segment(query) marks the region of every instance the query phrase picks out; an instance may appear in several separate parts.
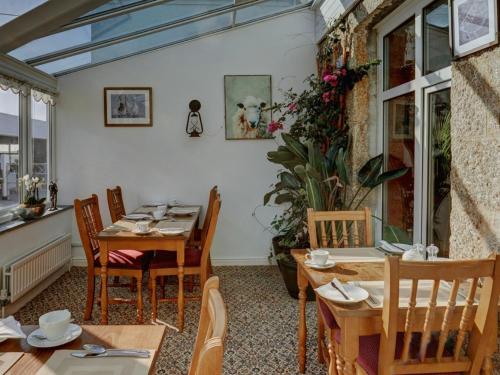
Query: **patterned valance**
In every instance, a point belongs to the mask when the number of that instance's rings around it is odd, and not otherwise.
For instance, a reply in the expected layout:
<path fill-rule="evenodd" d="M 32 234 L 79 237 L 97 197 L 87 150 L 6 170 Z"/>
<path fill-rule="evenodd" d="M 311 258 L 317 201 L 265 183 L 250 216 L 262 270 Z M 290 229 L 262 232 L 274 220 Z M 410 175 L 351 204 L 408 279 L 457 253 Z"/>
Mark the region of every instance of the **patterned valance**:
<path fill-rule="evenodd" d="M 32 86 L 26 83 L 4 75 L 0 75 L 0 89 L 6 91 L 10 89 L 14 94 L 20 94 L 26 96 L 31 94 L 35 101 L 41 101 L 46 104 L 55 105 L 55 99 L 54 95 L 45 91 Z"/>

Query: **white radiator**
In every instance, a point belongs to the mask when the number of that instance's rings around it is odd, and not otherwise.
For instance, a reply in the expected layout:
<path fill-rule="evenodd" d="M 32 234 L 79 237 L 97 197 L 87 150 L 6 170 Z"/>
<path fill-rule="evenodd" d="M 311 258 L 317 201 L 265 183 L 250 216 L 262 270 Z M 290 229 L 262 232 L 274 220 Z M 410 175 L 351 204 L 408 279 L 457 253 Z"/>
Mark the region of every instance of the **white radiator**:
<path fill-rule="evenodd" d="M 3 267 L 3 288 L 7 290 L 9 302 L 14 302 L 33 288 L 51 274 L 63 266 L 69 263 L 72 255 L 71 248 L 71 234 L 66 234 L 35 250 L 29 254 Z"/>

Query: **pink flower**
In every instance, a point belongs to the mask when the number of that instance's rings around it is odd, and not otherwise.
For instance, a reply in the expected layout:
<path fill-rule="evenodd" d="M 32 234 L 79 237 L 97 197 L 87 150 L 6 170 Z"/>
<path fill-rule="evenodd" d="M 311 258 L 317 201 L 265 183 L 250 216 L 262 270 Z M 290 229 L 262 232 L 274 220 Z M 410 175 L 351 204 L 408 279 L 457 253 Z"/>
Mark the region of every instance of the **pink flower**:
<path fill-rule="evenodd" d="M 331 85 L 335 87 L 337 86 L 338 82 L 339 81 L 335 80 L 329 83 L 331 84 Z"/>
<path fill-rule="evenodd" d="M 331 94 L 330 92 L 326 92 L 322 94 L 322 98 L 324 103 L 326 103 L 330 102 L 331 98 Z"/>
<path fill-rule="evenodd" d="M 288 106 L 288 110 L 292 112 L 296 110 L 297 108 L 297 104 L 295 103 L 290 103 Z"/>
<path fill-rule="evenodd" d="M 272 122 L 268 124 L 267 131 L 272 134 L 273 133 L 280 129 L 283 129 L 283 124 L 279 122 L 273 121 Z"/>
<path fill-rule="evenodd" d="M 346 76 L 347 74 L 347 70 L 344 68 L 342 68 L 341 71 L 342 76 Z"/>
<path fill-rule="evenodd" d="M 332 74 L 325 74 L 323 78 L 324 82 L 336 82 L 337 78 L 337 76 Z"/>

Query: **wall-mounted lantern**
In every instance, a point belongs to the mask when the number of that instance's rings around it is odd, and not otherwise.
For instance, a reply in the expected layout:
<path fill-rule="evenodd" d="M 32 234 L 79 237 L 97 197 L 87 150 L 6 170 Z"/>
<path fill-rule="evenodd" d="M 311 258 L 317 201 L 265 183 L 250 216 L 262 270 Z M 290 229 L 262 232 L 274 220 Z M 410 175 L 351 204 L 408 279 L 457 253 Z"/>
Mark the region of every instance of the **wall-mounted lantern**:
<path fill-rule="evenodd" d="M 203 126 L 202 122 L 201 115 L 199 111 L 201 107 L 201 103 L 197 100 L 192 100 L 189 104 L 190 111 L 188 115 L 186 126 L 186 133 L 191 137 L 199 137 L 203 132 Z"/>

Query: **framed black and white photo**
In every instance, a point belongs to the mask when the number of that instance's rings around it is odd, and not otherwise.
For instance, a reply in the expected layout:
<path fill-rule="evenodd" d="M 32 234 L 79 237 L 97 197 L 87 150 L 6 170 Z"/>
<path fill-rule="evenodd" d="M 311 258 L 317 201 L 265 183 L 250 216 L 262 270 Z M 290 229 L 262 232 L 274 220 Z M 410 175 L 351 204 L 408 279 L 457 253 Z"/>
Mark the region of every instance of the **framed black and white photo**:
<path fill-rule="evenodd" d="M 112 88 L 104 88 L 104 107 L 105 127 L 145 127 L 152 126 L 152 88 L 148 87 L 127 88 L 123 87 L 116 87 Z"/>
<path fill-rule="evenodd" d="M 452 35 L 453 53 L 454 57 L 461 57 L 498 43 L 498 17 L 497 0 L 452 0 Z"/>

